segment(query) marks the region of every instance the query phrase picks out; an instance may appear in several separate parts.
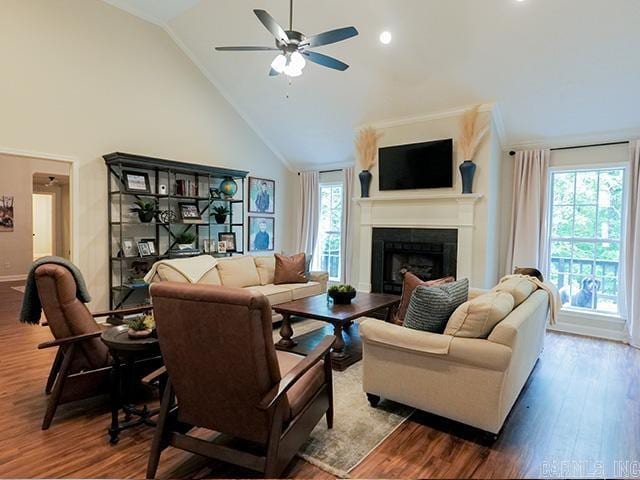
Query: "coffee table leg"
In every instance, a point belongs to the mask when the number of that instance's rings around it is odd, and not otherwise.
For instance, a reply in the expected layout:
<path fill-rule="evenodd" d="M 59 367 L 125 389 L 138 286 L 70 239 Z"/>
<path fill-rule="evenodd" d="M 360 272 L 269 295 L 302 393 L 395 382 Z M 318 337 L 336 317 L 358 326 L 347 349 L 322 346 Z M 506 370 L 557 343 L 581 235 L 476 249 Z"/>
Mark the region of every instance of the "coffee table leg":
<path fill-rule="evenodd" d="M 293 330 L 291 326 L 290 319 L 290 315 L 284 312 L 283 317 L 282 324 L 279 334 L 280 332 L 281 339 L 277 343 L 278 346 L 286 348 L 290 348 L 298 344 L 291 338 L 293 334 Z"/>
<path fill-rule="evenodd" d="M 344 350 L 345 344 L 343 336 L 343 327 L 342 322 L 337 322 L 333 324 L 334 328 L 334 334 L 336 338 L 333 345 L 333 349 L 332 353 L 334 356 L 341 357 L 345 355 Z"/>

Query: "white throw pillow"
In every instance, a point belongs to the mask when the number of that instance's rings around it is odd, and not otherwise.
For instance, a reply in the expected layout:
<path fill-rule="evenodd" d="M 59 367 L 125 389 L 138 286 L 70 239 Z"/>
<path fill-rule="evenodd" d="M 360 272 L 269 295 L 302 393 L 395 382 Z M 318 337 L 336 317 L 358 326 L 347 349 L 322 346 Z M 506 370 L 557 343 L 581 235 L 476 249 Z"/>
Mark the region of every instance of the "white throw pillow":
<path fill-rule="evenodd" d="M 217 267 L 219 275 L 223 286 L 240 288 L 260 285 L 260 278 L 253 257 L 249 256 L 242 256 L 218 261 Z"/>
<path fill-rule="evenodd" d="M 451 316 L 445 328 L 444 334 L 457 337 L 472 338 L 487 338 L 495 326 L 507 316 L 514 308 L 514 298 L 511 294 L 504 292 L 489 292 L 464 303 L 457 308 Z"/>
<path fill-rule="evenodd" d="M 255 264 L 260 278 L 261 285 L 266 285 L 274 283 L 275 268 L 275 258 L 272 254 L 272 256 L 258 256 L 254 257 Z"/>

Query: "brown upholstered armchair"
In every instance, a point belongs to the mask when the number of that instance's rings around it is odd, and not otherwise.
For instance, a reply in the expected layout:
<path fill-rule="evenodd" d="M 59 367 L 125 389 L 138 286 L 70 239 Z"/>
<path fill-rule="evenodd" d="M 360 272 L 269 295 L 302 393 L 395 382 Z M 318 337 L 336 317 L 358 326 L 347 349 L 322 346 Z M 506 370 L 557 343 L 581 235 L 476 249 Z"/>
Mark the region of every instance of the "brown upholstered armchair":
<path fill-rule="evenodd" d="M 35 277 L 40 301 L 49 327 L 55 340 L 40 344 L 37 348 L 58 348 L 45 388 L 46 393 L 50 395 L 47 408 L 42 425 L 43 430 L 48 430 L 59 404 L 91 397 L 107 391 L 111 362 L 109 351 L 99 338 L 102 330 L 94 318 L 112 316 L 115 312 L 110 311 L 92 314 L 82 302 L 76 298 L 76 282 L 67 268 L 56 264 L 43 264 L 35 270 Z M 137 313 L 150 309 L 150 306 L 125 310 L 120 310 L 116 313 L 125 314 Z"/>
<path fill-rule="evenodd" d="M 328 428 L 333 424 L 333 400 L 330 349 L 335 337 L 327 336 L 308 357 L 275 350 L 272 335 L 271 305 L 264 295 L 240 289 L 208 285 L 163 282 L 151 285 L 158 336 L 168 377 L 147 469 L 147 478 L 155 477 L 161 453 L 165 447 L 171 446 L 262 472 L 266 478 L 280 475 L 318 422 L 325 414 Z M 189 429 L 201 427 L 221 433 L 213 441 L 207 441 L 189 435 Z M 225 440 L 230 439 L 244 446 L 232 448 Z"/>

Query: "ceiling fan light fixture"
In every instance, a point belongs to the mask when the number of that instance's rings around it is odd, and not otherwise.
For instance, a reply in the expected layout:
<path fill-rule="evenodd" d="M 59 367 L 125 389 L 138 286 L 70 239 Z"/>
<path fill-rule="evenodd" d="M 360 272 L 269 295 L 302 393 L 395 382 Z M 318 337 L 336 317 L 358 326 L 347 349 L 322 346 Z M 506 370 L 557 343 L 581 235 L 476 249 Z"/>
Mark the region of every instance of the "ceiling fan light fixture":
<path fill-rule="evenodd" d="M 283 73 L 287 65 L 287 59 L 285 55 L 281 54 L 279 54 L 273 61 L 271 65 L 272 69 L 279 73 Z"/>
<path fill-rule="evenodd" d="M 302 69 L 297 69 L 295 68 L 290 64 L 286 66 L 283 73 L 289 77 L 298 77 L 302 75 Z"/>
<path fill-rule="evenodd" d="M 301 70 L 306 66 L 306 62 L 304 58 L 298 51 L 292 53 L 290 59 L 289 64 L 292 69 L 297 70 Z"/>

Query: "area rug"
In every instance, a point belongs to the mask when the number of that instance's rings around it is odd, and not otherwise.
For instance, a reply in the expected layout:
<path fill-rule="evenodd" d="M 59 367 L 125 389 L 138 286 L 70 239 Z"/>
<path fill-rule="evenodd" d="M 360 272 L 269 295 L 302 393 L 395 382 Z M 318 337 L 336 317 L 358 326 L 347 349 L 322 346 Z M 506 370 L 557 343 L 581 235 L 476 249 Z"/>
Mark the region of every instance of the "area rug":
<path fill-rule="evenodd" d="M 12 289 L 22 293 L 25 293 L 25 290 L 26 286 L 15 286 L 10 288 L 12 288 Z"/>

